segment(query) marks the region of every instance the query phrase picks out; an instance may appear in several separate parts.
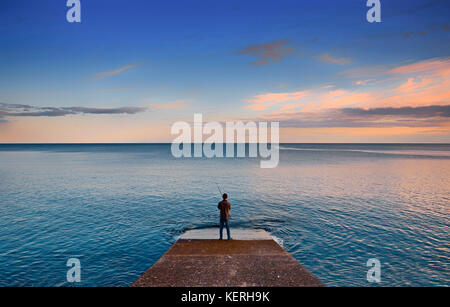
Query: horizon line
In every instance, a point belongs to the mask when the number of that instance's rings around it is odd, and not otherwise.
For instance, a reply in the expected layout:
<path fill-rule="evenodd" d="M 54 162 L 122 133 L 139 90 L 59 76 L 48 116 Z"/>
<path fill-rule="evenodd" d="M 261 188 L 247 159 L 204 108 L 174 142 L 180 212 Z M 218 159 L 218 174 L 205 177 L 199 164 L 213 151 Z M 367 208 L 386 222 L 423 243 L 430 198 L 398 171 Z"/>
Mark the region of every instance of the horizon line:
<path fill-rule="evenodd" d="M 2 145 L 171 145 L 171 142 L 63 142 L 53 143 L 49 142 L 27 143 L 0 143 L 0 147 Z M 450 145 L 450 143 L 434 142 L 374 142 L 281 142 L 277 144 L 328 144 L 345 145 L 357 144 L 380 145 Z M 264 143 L 252 143 L 248 142 L 242 143 L 232 142 L 234 143 L 216 143 L 219 144 L 271 144 L 270 142 Z M 196 143 L 192 142 L 186 144 L 211 144 L 209 143 Z"/>

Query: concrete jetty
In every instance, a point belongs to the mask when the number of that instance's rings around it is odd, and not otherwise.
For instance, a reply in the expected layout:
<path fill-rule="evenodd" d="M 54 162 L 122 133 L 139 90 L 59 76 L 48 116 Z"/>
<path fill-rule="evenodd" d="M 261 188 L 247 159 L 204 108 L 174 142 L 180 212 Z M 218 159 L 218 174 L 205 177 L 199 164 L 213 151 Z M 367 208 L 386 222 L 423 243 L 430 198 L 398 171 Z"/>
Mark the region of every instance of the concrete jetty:
<path fill-rule="evenodd" d="M 188 231 L 150 268 L 136 281 L 131 286 L 136 287 L 253 287 L 289 287 L 312 286 L 324 286 L 321 282 L 298 262 L 264 230 L 232 229 L 233 240 L 218 240 L 218 228 Z"/>

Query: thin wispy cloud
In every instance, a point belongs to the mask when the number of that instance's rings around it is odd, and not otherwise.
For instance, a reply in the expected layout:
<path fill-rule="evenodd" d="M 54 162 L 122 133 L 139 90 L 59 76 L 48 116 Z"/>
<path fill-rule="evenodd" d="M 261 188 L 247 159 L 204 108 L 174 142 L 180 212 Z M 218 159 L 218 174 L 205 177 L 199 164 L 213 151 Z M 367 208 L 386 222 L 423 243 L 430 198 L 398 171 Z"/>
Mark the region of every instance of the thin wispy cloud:
<path fill-rule="evenodd" d="M 450 57 L 441 57 L 437 58 L 433 58 L 413 63 L 397 63 L 382 65 L 365 66 L 351 69 L 340 72 L 340 76 L 341 75 L 348 78 L 371 78 L 384 76 L 389 75 L 411 74 L 424 73 L 433 73 L 440 70 L 449 69 L 450 63 Z"/>
<path fill-rule="evenodd" d="M 121 74 L 126 71 L 137 67 L 142 65 L 142 63 L 135 63 L 137 64 L 126 65 L 119 68 L 111 71 L 101 72 L 96 74 L 95 77 L 97 79 L 101 79 L 117 75 Z"/>
<path fill-rule="evenodd" d="M 287 40 L 282 40 L 266 43 L 250 45 L 245 48 L 236 52 L 241 55 L 251 55 L 257 58 L 257 60 L 251 64 L 256 65 L 266 65 L 272 62 L 279 62 L 284 58 L 288 56 L 294 51 L 294 47 L 288 47 L 291 41 Z"/>
<path fill-rule="evenodd" d="M 450 57 L 443 57 L 439 58 L 435 58 L 414 63 L 400 66 L 392 69 L 385 72 L 385 74 L 408 74 L 427 73 L 429 72 L 433 73 L 438 71 L 447 70 L 448 72 L 450 65 Z"/>
<path fill-rule="evenodd" d="M 339 75 L 340 75 L 347 78 L 375 78 L 383 75 L 389 70 L 396 66 L 394 65 L 372 65 L 368 66 L 364 66 L 345 70 L 340 72 Z"/>
<path fill-rule="evenodd" d="M 306 91 L 299 91 L 295 92 L 271 93 L 259 94 L 250 99 L 247 99 L 246 102 L 250 104 L 245 106 L 246 109 L 257 110 L 261 111 L 266 109 L 274 105 L 286 102 L 292 102 L 300 100 L 309 93 Z"/>
<path fill-rule="evenodd" d="M 182 100 L 178 100 L 161 103 L 155 103 L 150 105 L 149 107 L 156 110 L 180 110 L 185 109 L 188 107 L 188 103 L 192 101 L 193 100 L 187 99 L 180 99 Z"/>
<path fill-rule="evenodd" d="M 347 65 L 352 63 L 351 59 L 346 57 L 340 57 L 342 58 L 332 56 L 328 53 L 324 53 L 314 57 L 316 59 L 322 62 L 338 65 Z"/>
<path fill-rule="evenodd" d="M 427 35 L 427 32 L 423 31 L 412 31 L 408 32 L 402 33 L 403 38 L 405 39 L 409 39 L 416 36 L 423 36 Z"/>
<path fill-rule="evenodd" d="M 368 79 L 364 80 L 358 80 L 353 82 L 354 85 L 367 85 L 376 80 L 374 79 Z"/>

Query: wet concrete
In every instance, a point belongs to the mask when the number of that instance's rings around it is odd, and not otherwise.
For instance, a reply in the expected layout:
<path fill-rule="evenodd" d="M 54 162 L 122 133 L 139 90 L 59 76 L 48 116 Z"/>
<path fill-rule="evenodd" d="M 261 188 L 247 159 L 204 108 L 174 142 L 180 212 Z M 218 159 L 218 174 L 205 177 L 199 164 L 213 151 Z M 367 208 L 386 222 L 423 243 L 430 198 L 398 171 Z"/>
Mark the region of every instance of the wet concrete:
<path fill-rule="evenodd" d="M 203 239 L 209 236 L 205 233 L 189 234 L 183 236 L 149 269 L 131 286 L 137 287 L 195 287 L 204 286 L 241 287 L 250 286 L 275 287 L 324 286 L 321 282 L 298 262 L 266 233 L 250 233 L 241 233 L 242 240 L 231 240 Z M 236 230 L 232 236 L 239 237 Z"/>

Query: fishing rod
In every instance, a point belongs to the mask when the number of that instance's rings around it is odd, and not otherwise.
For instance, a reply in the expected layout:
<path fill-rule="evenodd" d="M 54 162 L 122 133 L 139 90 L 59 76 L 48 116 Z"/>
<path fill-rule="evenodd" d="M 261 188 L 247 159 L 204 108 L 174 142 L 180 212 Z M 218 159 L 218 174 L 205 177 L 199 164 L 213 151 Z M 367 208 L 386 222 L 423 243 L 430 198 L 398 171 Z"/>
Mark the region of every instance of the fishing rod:
<path fill-rule="evenodd" d="M 218 189 L 221 196 L 224 194 L 222 193 L 220 188 L 218 184 L 216 183 Z"/>

